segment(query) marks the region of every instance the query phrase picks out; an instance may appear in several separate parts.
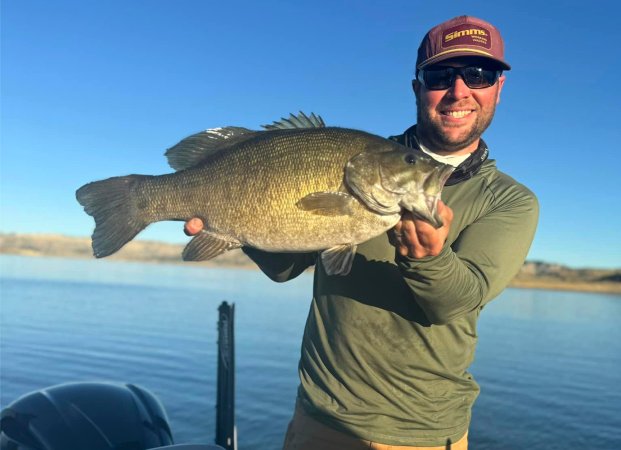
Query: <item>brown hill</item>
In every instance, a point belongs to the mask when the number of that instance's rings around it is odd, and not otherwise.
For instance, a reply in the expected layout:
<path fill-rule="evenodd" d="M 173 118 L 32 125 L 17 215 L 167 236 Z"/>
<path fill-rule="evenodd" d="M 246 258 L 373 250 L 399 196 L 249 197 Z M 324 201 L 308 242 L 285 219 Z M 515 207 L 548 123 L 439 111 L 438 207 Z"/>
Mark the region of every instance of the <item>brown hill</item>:
<path fill-rule="evenodd" d="M 621 294 L 621 269 L 574 269 L 566 266 L 536 261 L 527 261 L 511 284 L 512 287 L 535 288 L 563 290 L 573 290 Z M 77 258 L 92 258 L 92 251 L 90 245 L 90 238 L 82 237 L 71 237 L 60 235 L 28 234 L 0 234 L 0 253 L 30 256 Z M 134 240 L 109 258 L 123 260 L 169 263 L 182 263 L 181 255 L 184 245 L 149 241 Z M 198 264 L 252 268 L 257 267 L 239 250 L 234 250 L 223 254 L 209 261 Z"/>
<path fill-rule="evenodd" d="M 68 258 L 92 258 L 91 239 L 86 237 L 73 237 L 51 234 L 14 234 L 0 234 L 0 253 L 30 256 L 48 256 Z M 182 263 L 181 255 L 184 245 L 178 244 L 171 244 L 153 241 L 133 240 L 109 258 L 121 260 L 168 263 Z M 252 262 L 239 250 L 234 250 L 223 254 L 209 261 L 199 263 L 207 265 L 236 266 L 253 266 Z"/>

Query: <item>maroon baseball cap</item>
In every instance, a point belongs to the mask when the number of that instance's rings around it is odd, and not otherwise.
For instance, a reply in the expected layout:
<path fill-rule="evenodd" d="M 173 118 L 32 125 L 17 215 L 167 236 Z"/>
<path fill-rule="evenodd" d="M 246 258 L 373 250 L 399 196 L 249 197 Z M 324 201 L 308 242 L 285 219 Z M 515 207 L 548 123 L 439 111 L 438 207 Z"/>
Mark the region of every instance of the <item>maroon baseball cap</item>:
<path fill-rule="evenodd" d="M 421 69 L 451 58 L 463 56 L 476 56 L 486 58 L 494 61 L 504 70 L 511 70 L 510 66 L 504 59 L 504 44 L 499 31 L 491 24 L 483 20 L 470 16 L 459 16 L 442 23 L 434 27 L 424 37 L 418 50 L 416 68 Z"/>

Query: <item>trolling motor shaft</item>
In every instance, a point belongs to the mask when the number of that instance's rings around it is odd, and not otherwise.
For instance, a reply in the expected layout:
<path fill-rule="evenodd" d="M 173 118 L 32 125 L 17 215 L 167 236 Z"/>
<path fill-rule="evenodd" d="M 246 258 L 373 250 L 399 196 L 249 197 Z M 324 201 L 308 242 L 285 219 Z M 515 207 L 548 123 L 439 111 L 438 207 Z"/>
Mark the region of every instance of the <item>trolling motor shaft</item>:
<path fill-rule="evenodd" d="M 223 301 L 219 308 L 218 333 L 217 398 L 216 409 L 216 436 L 215 443 L 221 446 L 226 450 L 237 450 L 237 440 L 235 420 L 235 374 L 234 341 L 234 305 Z"/>

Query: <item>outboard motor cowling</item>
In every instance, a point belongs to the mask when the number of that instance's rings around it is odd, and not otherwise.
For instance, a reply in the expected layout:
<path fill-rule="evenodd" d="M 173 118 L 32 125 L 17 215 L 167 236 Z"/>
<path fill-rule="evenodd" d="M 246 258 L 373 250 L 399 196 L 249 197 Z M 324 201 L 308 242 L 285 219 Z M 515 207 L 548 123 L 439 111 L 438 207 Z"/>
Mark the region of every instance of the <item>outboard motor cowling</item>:
<path fill-rule="evenodd" d="M 6 407 L 2 412 L 0 418 L 0 450 L 145 450 L 174 444 L 172 434 L 164 408 L 154 395 L 147 390 L 131 384 L 95 383 L 69 383 L 55 386 L 26 394 Z"/>

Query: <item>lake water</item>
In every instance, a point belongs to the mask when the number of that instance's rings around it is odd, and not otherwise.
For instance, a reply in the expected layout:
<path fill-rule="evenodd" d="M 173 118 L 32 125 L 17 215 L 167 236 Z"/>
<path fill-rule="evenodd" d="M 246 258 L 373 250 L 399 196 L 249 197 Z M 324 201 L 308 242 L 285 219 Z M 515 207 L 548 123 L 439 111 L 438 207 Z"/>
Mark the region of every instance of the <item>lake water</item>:
<path fill-rule="evenodd" d="M 158 265 L 111 261 L 30 258 L 0 255 L 1 407 L 28 392 L 67 381 L 107 381 L 135 383 L 152 391 L 166 407 L 176 443 L 212 443 L 215 435 L 216 331 L 217 307 L 223 299 L 236 304 L 237 421 L 240 450 L 279 449 L 294 405 L 297 383 L 297 358 L 311 291 L 312 276 L 308 273 L 286 284 L 275 284 L 257 271 L 210 268 L 188 265 Z M 483 390 L 475 405 L 470 435 L 472 450 L 503 450 L 589 448 L 617 448 L 621 443 L 621 297 L 612 295 L 509 289 L 483 311 L 479 324 L 480 339 L 472 372 Z"/>

